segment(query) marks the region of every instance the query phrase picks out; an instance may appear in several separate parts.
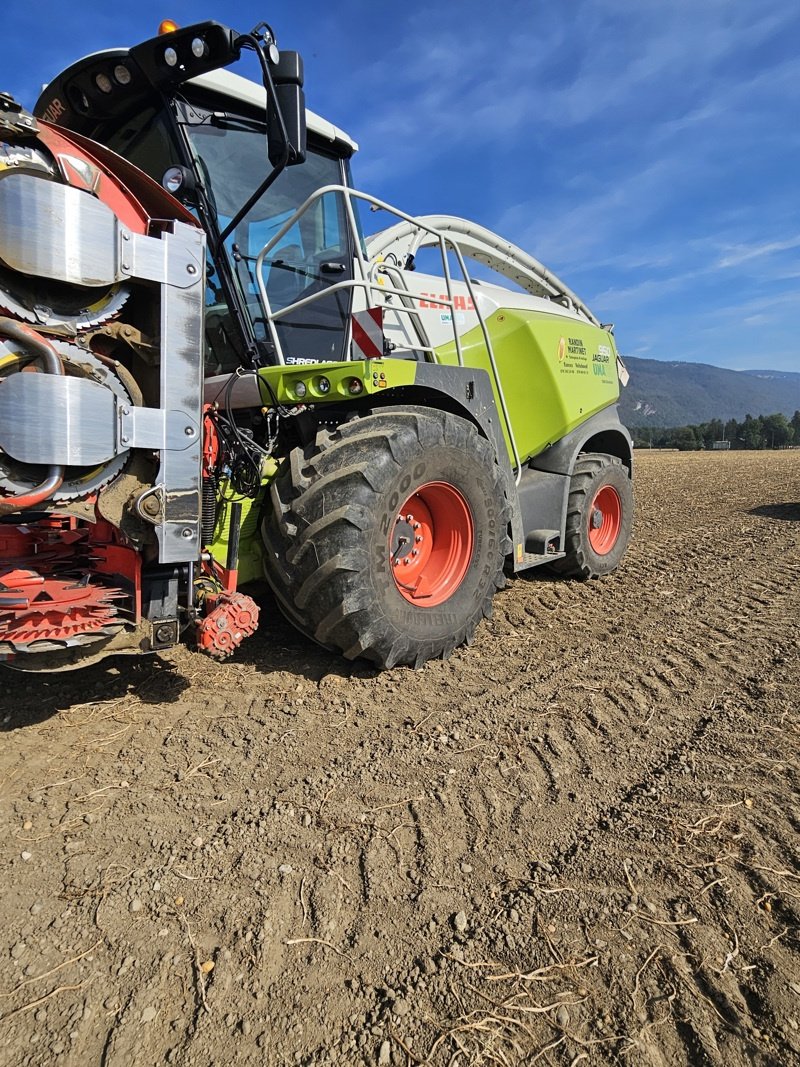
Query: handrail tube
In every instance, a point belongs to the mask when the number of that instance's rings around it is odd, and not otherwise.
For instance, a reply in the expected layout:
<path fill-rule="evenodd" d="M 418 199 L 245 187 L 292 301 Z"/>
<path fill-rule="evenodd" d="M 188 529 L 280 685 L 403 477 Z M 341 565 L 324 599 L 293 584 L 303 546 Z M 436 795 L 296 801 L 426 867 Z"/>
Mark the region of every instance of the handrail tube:
<path fill-rule="evenodd" d="M 403 292 L 375 285 L 370 279 L 369 267 L 358 240 L 358 230 L 352 204 L 354 196 L 411 224 L 418 230 L 424 230 L 437 240 L 440 248 L 448 299 L 438 301 L 452 309 L 451 321 L 458 363 L 463 368 L 463 353 L 457 328 L 451 278 L 445 243 L 450 243 L 457 258 L 480 325 L 494 379 L 495 386 L 513 457 L 517 485 L 521 479 L 522 467 L 489 333 L 477 302 L 461 251 L 452 237 L 447 237 L 434 227 L 372 196 L 342 185 L 327 185 L 315 190 L 262 248 L 256 260 L 256 281 L 267 315 L 267 321 L 279 364 L 285 366 L 285 359 L 275 323 L 277 319 L 303 307 L 324 295 L 347 288 L 363 287 L 367 293 L 379 289 L 381 293 L 403 296 Z M 333 284 L 318 292 L 294 302 L 276 313 L 272 312 L 262 275 L 264 261 L 272 250 L 314 203 L 329 193 L 340 194 L 344 197 L 348 221 L 354 241 L 361 278 Z M 411 311 L 406 308 L 394 308 L 395 311 Z"/>

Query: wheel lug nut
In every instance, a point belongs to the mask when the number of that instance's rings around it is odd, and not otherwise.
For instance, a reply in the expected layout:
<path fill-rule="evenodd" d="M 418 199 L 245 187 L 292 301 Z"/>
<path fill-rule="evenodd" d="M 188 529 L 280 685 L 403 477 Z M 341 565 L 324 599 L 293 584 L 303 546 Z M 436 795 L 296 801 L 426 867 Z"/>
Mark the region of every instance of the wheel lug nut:
<path fill-rule="evenodd" d="M 416 522 L 413 525 L 413 529 L 417 531 L 420 527 L 420 523 Z"/>
<path fill-rule="evenodd" d="M 421 543 L 423 539 L 422 537 L 418 535 L 418 536 L 415 537 L 415 543 Z"/>
<path fill-rule="evenodd" d="M 408 557 L 404 557 L 403 562 L 404 565 L 408 565 L 409 564 L 409 560 Z"/>
<path fill-rule="evenodd" d="M 406 521 L 410 523 L 413 522 L 413 516 L 410 512 L 406 517 Z"/>
<path fill-rule="evenodd" d="M 418 551 L 415 549 L 414 548 L 411 552 L 412 557 L 413 556 L 417 556 L 418 555 Z"/>

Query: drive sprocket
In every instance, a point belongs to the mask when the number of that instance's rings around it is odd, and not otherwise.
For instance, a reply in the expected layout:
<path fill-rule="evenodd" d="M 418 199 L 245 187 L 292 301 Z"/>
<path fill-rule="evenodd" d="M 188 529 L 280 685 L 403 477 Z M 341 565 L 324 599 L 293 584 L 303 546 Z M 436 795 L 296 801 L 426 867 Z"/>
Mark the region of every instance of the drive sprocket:
<path fill-rule="evenodd" d="M 95 467 L 67 466 L 62 486 L 52 495 L 51 500 L 58 503 L 65 503 L 92 495 L 111 482 L 123 469 L 129 456 L 128 450 Z M 65 373 L 69 376 L 87 378 L 109 388 L 120 400 L 131 403 L 130 393 L 113 371 L 93 355 L 68 342 L 50 339 L 63 362 Z M 0 488 L 15 496 L 27 493 L 43 479 L 43 467 L 19 462 L 0 450 Z M 9 374 L 36 369 L 36 361 L 29 352 L 14 342 L 0 339 L 0 380 Z"/>

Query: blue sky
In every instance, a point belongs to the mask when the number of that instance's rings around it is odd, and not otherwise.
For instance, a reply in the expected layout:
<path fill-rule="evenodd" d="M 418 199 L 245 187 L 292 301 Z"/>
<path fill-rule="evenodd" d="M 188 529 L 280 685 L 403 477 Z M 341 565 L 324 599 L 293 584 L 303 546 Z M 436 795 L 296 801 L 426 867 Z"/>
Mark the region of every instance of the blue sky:
<path fill-rule="evenodd" d="M 357 185 L 414 213 L 451 213 L 475 219 L 530 251 L 564 279 L 604 321 L 613 321 L 622 354 L 703 362 L 731 368 L 800 369 L 800 4 L 795 0 L 547 0 L 426 0 L 386 5 L 362 0 L 194 3 L 142 0 L 134 5 L 7 1 L 3 12 L 6 47 L 0 85 L 31 107 L 43 82 L 79 56 L 102 48 L 129 45 L 154 34 L 162 17 L 184 24 L 212 17 L 245 31 L 266 18 L 277 31 L 279 44 L 304 53 L 308 105 L 349 131 L 362 146 L 354 165 Z"/>

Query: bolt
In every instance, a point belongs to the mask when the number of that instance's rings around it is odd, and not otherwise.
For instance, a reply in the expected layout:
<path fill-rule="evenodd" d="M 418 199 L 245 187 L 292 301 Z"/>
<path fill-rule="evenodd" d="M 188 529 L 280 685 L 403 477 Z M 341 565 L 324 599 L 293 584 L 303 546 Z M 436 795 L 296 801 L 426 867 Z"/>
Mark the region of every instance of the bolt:
<path fill-rule="evenodd" d="M 130 441 L 130 437 L 127 435 L 122 435 L 121 438 L 121 442 L 124 444 L 128 444 Z"/>
<path fill-rule="evenodd" d="M 188 264 L 186 270 L 191 275 L 195 275 L 197 272 L 197 267 L 193 264 Z"/>
<path fill-rule="evenodd" d="M 412 549 L 411 554 L 411 555 L 415 557 L 418 556 L 418 550 L 416 549 Z"/>
<path fill-rule="evenodd" d="M 413 529 L 416 530 L 420 528 L 420 523 L 416 522 L 413 525 Z"/>
<path fill-rule="evenodd" d="M 193 426 L 186 426 L 184 432 L 187 437 L 195 436 L 194 435 L 195 432 Z"/>
<path fill-rule="evenodd" d="M 396 525 L 400 523 L 402 519 L 402 516 L 398 515 L 395 521 Z"/>
<path fill-rule="evenodd" d="M 409 559 L 408 557 L 404 557 L 403 562 L 403 564 L 407 566 L 409 563 Z"/>
<path fill-rule="evenodd" d="M 415 538 L 415 543 L 420 544 L 423 540 L 422 536 L 417 535 Z"/>
<path fill-rule="evenodd" d="M 149 516 L 156 516 L 160 510 L 160 505 L 158 500 L 155 496 L 150 496 L 143 501 L 142 508 Z"/>
<path fill-rule="evenodd" d="M 123 406 L 120 408 L 121 414 L 126 416 L 130 414 L 130 410 L 127 406 Z"/>
<path fill-rule="evenodd" d="M 123 232 L 122 236 L 124 241 L 130 241 L 130 234 L 127 232 Z"/>
<path fill-rule="evenodd" d="M 413 516 L 410 512 L 406 517 L 406 521 L 410 523 L 414 522 L 413 521 Z"/>
<path fill-rule="evenodd" d="M 191 528 L 184 528 L 181 532 L 181 537 L 188 540 L 193 537 L 193 532 Z"/>
<path fill-rule="evenodd" d="M 122 269 L 127 272 L 130 268 L 129 263 L 125 262 L 122 263 Z"/>

